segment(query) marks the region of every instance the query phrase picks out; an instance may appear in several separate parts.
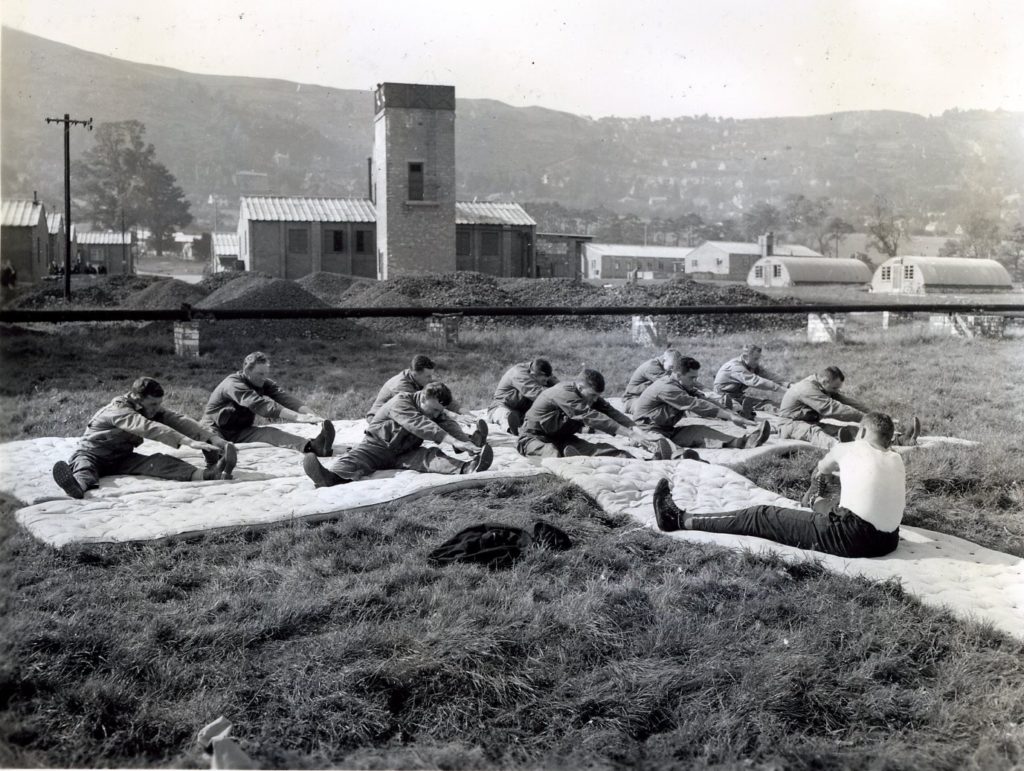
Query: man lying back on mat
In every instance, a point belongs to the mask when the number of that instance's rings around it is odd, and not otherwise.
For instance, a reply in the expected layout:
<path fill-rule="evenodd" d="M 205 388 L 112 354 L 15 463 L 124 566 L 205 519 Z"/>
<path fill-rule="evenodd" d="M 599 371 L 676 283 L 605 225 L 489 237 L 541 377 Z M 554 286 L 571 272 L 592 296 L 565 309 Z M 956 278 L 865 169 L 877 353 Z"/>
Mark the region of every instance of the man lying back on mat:
<path fill-rule="evenodd" d="M 76 451 L 68 462 L 58 461 L 52 469 L 53 479 L 71 498 L 82 499 L 87 490 L 97 486 L 100 477 L 114 475 L 140 475 L 180 481 L 198 481 L 229 478 L 236 462 L 235 446 L 193 420 L 161 406 L 165 390 L 154 378 L 140 377 L 133 384 L 129 392 L 115 398 L 92 416 Z M 145 439 L 151 439 L 176 448 L 183 445 L 201 450 L 217 459 L 204 470 L 175 457 L 161 453 L 146 455 L 133 452 Z"/>
<path fill-rule="evenodd" d="M 870 412 L 862 417 L 855 441 L 835 445 L 817 465 L 808 490 L 801 502 L 812 505 L 812 511 L 760 505 L 730 512 L 690 514 L 676 506 L 671 497 L 671 486 L 668 479 L 660 479 L 655 489 L 653 503 L 658 527 L 666 532 L 682 529 L 761 537 L 795 547 L 823 552 L 844 557 L 877 557 L 895 551 L 899 540 L 899 529 L 905 506 L 905 467 L 901 456 L 891 448 L 894 434 L 893 421 L 887 414 Z M 824 497 L 830 479 L 837 471 L 840 479 L 840 497 Z"/>

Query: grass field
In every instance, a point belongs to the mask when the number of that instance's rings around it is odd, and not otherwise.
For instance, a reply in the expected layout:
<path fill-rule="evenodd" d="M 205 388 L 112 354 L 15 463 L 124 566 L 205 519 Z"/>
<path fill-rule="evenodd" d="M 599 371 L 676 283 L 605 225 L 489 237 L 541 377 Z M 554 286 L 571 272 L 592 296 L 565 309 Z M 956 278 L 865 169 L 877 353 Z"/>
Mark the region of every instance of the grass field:
<path fill-rule="evenodd" d="M 14 501 L 4 501 L 0 541 L 3 568 L 0 727 L 2 765 L 185 766 L 203 763 L 191 744 L 197 728 L 222 713 L 234 722 L 241 745 L 264 765 L 282 767 L 364 767 L 1009 768 L 1024 764 L 1024 644 L 920 604 L 894 584 L 878 585 L 782 562 L 680 543 L 606 514 L 580 490 L 552 479 L 513 482 L 391 506 L 320 525 L 289 524 L 258 533 L 228 532 L 172 545 L 97 545 L 56 551 L 40 545 L 13 523 Z M 464 408 L 483 406 L 502 371 L 512 362 L 546 353 L 563 375 L 585 364 L 603 370 L 614 394 L 645 353 L 621 335 L 541 330 L 470 330 L 458 351 L 436 352 L 426 338 L 354 336 L 336 343 L 233 336 L 228 325 L 207 341 L 201 361 L 176 359 L 166 325 L 124 329 L 66 325 L 58 334 L 3 334 L 0 385 L 0 439 L 79 434 L 91 413 L 141 373 L 161 378 L 171 407 L 197 415 L 209 389 L 253 348 L 274 356 L 276 378 L 335 419 L 359 417 L 382 381 L 421 349 L 433 355 Z M 772 368 L 799 377 L 832 362 L 846 370 L 848 391 L 904 420 L 917 413 L 928 432 L 979 439 L 983 446 L 921 452 L 909 459 L 907 522 L 958 535 L 1024 557 L 1024 437 L 1020 385 L 1024 380 L 1024 341 L 943 340 L 900 331 L 863 330 L 845 346 L 811 346 L 798 335 L 757 336 Z M 461 526 L 487 520 L 527 526 L 538 516 L 565 528 L 577 543 L 569 553 L 534 552 L 510 571 L 429 567 L 424 556 Z M 792 495 L 803 491 L 815 454 L 764 461 L 747 474 L 765 488 Z M 678 342 L 712 372 L 746 340 L 740 335 Z"/>

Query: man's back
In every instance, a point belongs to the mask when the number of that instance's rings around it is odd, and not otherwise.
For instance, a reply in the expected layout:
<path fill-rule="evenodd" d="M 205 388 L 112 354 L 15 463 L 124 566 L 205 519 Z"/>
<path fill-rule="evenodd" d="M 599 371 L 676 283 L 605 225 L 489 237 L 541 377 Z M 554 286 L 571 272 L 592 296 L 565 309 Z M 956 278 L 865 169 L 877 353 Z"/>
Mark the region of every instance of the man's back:
<path fill-rule="evenodd" d="M 880 449 L 862 439 L 835 446 L 829 453 L 838 464 L 841 485 L 840 506 L 853 512 L 880 531 L 891 532 L 899 527 L 905 509 L 906 487 L 905 467 L 902 457 L 892 449 Z"/>

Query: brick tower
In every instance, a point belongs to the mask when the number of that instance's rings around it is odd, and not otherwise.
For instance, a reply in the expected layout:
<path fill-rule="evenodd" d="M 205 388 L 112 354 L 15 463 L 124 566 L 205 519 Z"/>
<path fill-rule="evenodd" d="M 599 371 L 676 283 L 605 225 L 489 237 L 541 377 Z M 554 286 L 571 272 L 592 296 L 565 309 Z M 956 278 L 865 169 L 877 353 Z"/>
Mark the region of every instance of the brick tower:
<path fill-rule="evenodd" d="M 385 83 L 377 86 L 375 93 L 373 168 L 373 192 L 377 221 L 378 278 L 383 280 L 414 271 L 453 272 L 456 268 L 455 249 L 455 89 L 451 86 Z"/>

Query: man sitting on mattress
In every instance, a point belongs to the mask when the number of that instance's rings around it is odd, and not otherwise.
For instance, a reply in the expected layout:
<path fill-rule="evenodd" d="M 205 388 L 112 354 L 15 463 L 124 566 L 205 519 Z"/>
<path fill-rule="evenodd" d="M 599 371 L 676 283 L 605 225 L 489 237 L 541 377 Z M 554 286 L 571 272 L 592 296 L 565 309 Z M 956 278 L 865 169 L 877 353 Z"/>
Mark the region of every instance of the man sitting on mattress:
<path fill-rule="evenodd" d="M 478 448 L 446 412 L 445 407 L 452 403 L 452 394 L 445 384 L 433 381 L 417 392 L 402 392 L 395 395 L 380 408 L 367 426 L 364 440 L 336 459 L 325 469 L 314 453 L 304 455 L 303 469 L 317 487 L 326 487 L 358 480 L 378 470 L 389 469 L 407 469 L 420 472 L 458 475 L 484 471 L 490 468 L 494 452 L 488 443 Z M 450 457 L 436 447 L 425 449 L 421 446 L 425 440 L 452 445 L 456 450 L 470 453 L 470 459 L 463 461 Z"/>
<path fill-rule="evenodd" d="M 767 422 L 745 436 L 734 437 L 702 424 L 677 425 L 690 412 L 705 418 L 728 420 L 740 427 L 754 426 L 754 422 L 704 399 L 691 395 L 691 388 L 696 389 L 696 379 L 701 365 L 695 359 L 679 355 L 675 350 L 667 354 L 668 373 L 647 387 L 633 405 L 633 416 L 639 426 L 662 435 L 679 448 L 706 447 L 709 440 L 724 448 L 742 449 L 761 446 L 769 437 L 770 427 Z M 683 456 L 697 459 L 696 454 L 690 453 Z"/>
<path fill-rule="evenodd" d="M 877 557 L 895 551 L 899 540 L 899 529 L 905 506 L 905 468 L 901 456 L 891 448 L 894 432 L 893 419 L 881 412 L 869 412 L 862 418 L 855 441 L 835 445 L 818 464 L 802 503 L 811 503 L 813 511 L 761 505 L 729 512 L 690 514 L 672 502 L 670 481 L 662 478 L 656 485 L 653 502 L 658 527 L 664 531 L 691 530 L 754 536 L 801 548 L 847 557 Z M 837 471 L 840 479 L 840 498 L 824 497 L 830 479 Z"/>
<path fill-rule="evenodd" d="M 672 452 L 671 444 L 658 434 L 640 427 L 601 397 L 605 387 L 605 380 L 601 373 L 592 369 L 585 369 L 570 381 L 559 383 L 544 390 L 526 413 L 517 444 L 518 453 L 527 457 L 595 456 L 633 458 L 633 454 L 606 443 L 591 443 L 576 436 L 585 426 L 612 435 L 626 436 L 638 444 L 646 445 L 655 452 L 655 459 L 668 459 Z"/>
<path fill-rule="evenodd" d="M 59 461 L 52 468 L 53 479 L 71 498 L 82 499 L 87 490 L 97 486 L 100 477 L 114 475 L 140 475 L 185 482 L 229 478 L 237 459 L 235 447 L 195 421 L 162 406 L 164 390 L 154 378 L 140 377 L 133 384 L 129 392 L 114 399 L 92 416 L 76 451 L 68 462 Z M 218 459 L 204 470 L 175 457 L 162 453 L 143 455 L 134 451 L 145 439 L 150 439 L 177 448 L 183 445 L 204 451 Z"/>
<path fill-rule="evenodd" d="M 628 382 L 622 398 L 624 412 L 629 415 L 632 411 L 632 405 L 643 392 L 646 387 L 667 373 L 670 359 L 673 355 L 678 356 L 682 354 L 674 348 L 668 348 L 659 356 L 645 361 L 634 370 Z"/>
<path fill-rule="evenodd" d="M 412 358 L 410 367 L 389 378 L 379 390 L 377 396 L 365 416 L 368 423 L 372 420 L 379 410 L 394 396 L 400 393 L 414 393 L 420 391 L 429 383 L 435 380 L 434 375 L 435 363 L 426 354 L 417 354 Z M 470 435 L 470 439 L 476 447 L 481 447 L 486 443 L 488 430 L 485 422 L 476 420 L 474 432 Z M 459 417 L 454 406 L 446 405 L 445 413 L 450 418 L 456 421 Z M 471 419 L 467 414 L 464 419 Z"/>
<path fill-rule="evenodd" d="M 870 407 L 840 392 L 845 380 L 845 374 L 836 366 L 827 366 L 819 372 L 791 385 L 783 396 L 779 412 L 779 434 L 781 438 L 807 441 L 824 450 L 830 450 L 836 443 L 851 441 L 857 430 L 852 426 L 842 426 L 821 422 L 823 417 L 843 421 L 859 421 Z M 904 434 L 897 433 L 892 443 L 898 445 L 914 445 L 920 430 L 920 422 L 915 416 L 911 429 Z"/>
<path fill-rule="evenodd" d="M 506 427 L 507 433 L 517 436 L 525 414 L 539 395 L 547 388 L 558 383 L 558 379 L 554 376 L 551 363 L 546 358 L 537 358 L 530 361 L 521 362 L 514 365 L 505 372 L 499 382 L 487 412 L 488 418 L 494 423 Z"/>

